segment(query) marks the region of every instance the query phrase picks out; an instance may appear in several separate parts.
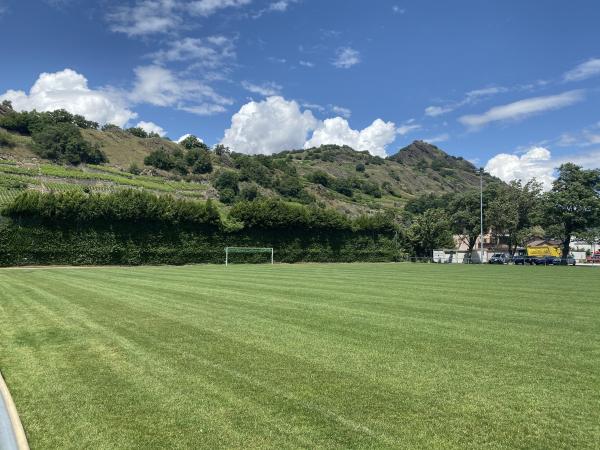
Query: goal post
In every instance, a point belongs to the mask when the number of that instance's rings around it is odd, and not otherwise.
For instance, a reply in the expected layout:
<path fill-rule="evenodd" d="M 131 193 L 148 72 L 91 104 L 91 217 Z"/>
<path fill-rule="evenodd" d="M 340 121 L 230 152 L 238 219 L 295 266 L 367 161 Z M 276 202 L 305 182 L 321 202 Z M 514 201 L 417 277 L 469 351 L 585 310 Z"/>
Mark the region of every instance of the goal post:
<path fill-rule="evenodd" d="M 272 266 L 274 263 L 274 248 L 249 247 L 225 247 L 225 265 L 228 266 L 230 261 L 229 254 L 240 254 L 257 253 L 261 253 L 270 254 L 270 262 Z"/>

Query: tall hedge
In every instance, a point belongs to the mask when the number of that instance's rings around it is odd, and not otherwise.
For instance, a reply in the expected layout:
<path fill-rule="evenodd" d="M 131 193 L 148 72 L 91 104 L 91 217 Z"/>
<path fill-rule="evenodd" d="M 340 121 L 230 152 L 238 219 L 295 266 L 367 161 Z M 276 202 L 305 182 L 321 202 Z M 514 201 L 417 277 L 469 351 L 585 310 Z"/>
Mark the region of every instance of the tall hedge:
<path fill-rule="evenodd" d="M 125 191 L 108 195 L 76 193 L 46 194 L 31 191 L 22 194 L 4 211 L 5 217 L 0 219 L 0 265 L 62 264 L 93 265 L 121 264 L 125 265 L 156 264 L 223 263 L 225 246 L 247 246 L 274 247 L 277 262 L 325 262 L 390 261 L 397 260 L 403 253 L 390 217 L 382 215 L 365 217 L 352 221 L 335 211 L 271 200 L 238 203 L 232 209 L 229 222 L 238 223 L 237 227 L 227 226 L 223 223 L 216 208 L 209 202 L 203 203 L 179 200 L 166 196 L 161 197 L 138 191 Z M 238 255 L 233 262 L 259 262 L 263 255 Z"/>

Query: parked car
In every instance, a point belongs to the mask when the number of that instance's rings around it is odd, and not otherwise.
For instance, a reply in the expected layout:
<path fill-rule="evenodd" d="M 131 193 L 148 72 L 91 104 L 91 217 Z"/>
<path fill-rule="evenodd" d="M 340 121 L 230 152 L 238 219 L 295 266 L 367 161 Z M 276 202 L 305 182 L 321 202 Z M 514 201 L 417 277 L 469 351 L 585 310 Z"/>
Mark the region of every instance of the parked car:
<path fill-rule="evenodd" d="M 600 253 L 595 253 L 592 255 L 590 255 L 586 257 L 586 262 L 589 263 L 600 264 Z"/>
<path fill-rule="evenodd" d="M 569 256 L 565 259 L 560 258 L 556 258 L 555 265 L 569 265 L 574 266 L 576 265 L 576 261 L 573 255 L 567 255 Z"/>
<path fill-rule="evenodd" d="M 488 262 L 490 264 L 508 264 L 508 263 L 510 259 L 506 254 L 500 253 L 496 253 L 491 256 L 491 257 Z"/>
<path fill-rule="evenodd" d="M 533 264 L 538 265 L 551 266 L 556 265 L 560 265 L 561 261 L 560 258 L 559 258 L 552 256 L 545 256 L 541 257 L 538 257 L 533 259 Z"/>
<path fill-rule="evenodd" d="M 534 259 L 524 255 L 514 255 L 512 259 L 513 264 L 518 265 L 523 265 L 527 264 L 532 265 L 534 264 L 533 260 Z"/>

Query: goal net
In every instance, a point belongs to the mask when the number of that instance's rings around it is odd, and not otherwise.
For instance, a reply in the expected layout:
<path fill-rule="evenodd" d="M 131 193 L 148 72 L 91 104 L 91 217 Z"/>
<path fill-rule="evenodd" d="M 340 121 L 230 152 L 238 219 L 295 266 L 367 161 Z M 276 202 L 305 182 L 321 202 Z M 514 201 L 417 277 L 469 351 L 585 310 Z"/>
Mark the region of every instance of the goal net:
<path fill-rule="evenodd" d="M 225 247 L 225 265 L 227 266 L 232 263 L 232 255 L 240 254 L 247 255 L 256 255 L 263 254 L 265 255 L 264 262 L 270 261 L 271 264 L 274 264 L 274 248 L 243 247 Z M 261 262 L 260 259 L 254 258 L 249 259 L 243 257 L 241 262 Z"/>

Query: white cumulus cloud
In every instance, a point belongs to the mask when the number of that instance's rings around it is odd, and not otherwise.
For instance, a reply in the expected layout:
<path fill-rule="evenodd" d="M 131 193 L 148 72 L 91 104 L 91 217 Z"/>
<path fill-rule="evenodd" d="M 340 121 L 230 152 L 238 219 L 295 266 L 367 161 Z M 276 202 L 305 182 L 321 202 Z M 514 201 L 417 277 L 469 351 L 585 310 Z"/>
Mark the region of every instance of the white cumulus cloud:
<path fill-rule="evenodd" d="M 155 133 L 162 137 L 164 137 L 167 133 L 163 128 L 156 124 L 152 122 L 141 121 L 137 123 L 136 127 L 142 128 L 142 129 L 148 133 Z"/>
<path fill-rule="evenodd" d="M 331 144 L 340 145 L 347 145 L 358 151 L 367 151 L 374 155 L 386 157 L 386 147 L 394 141 L 396 137 L 396 129 L 394 123 L 377 119 L 368 127 L 360 131 L 352 129 L 346 119 L 339 117 L 334 118 L 326 119 L 314 132 L 311 139 L 305 143 L 305 148 L 317 147 L 321 145 Z"/>
<path fill-rule="evenodd" d="M 238 112 L 233 115 L 230 128 L 225 131 L 224 137 L 221 143 L 237 152 L 249 154 L 271 154 L 286 150 L 302 148 L 310 131 L 316 128 L 318 122 L 310 111 L 301 111 L 299 105 L 294 101 L 290 101 L 278 96 L 272 96 L 260 102 L 252 101 L 242 106 Z"/>
<path fill-rule="evenodd" d="M 565 81 L 579 81 L 587 79 L 595 76 L 600 75 L 600 58 L 593 58 L 577 66 L 571 70 L 565 73 L 563 77 Z"/>
<path fill-rule="evenodd" d="M 137 114 L 127 108 L 126 103 L 119 94 L 109 89 L 89 89 L 87 78 L 71 69 L 66 69 L 61 71 L 52 73 L 42 73 L 27 93 L 20 90 L 9 90 L 0 96 L 0 101 L 10 100 L 14 108 L 19 111 L 35 109 L 39 111 L 50 111 L 58 109 L 64 109 L 74 114 L 80 114 L 88 119 L 101 123 L 111 123 L 122 127 L 131 119 L 135 118 Z"/>
<path fill-rule="evenodd" d="M 551 161 L 551 153 L 547 148 L 541 147 L 533 147 L 525 153 L 521 155 L 502 153 L 495 156 L 489 160 L 485 167 L 485 171 L 497 177 L 506 182 L 514 180 L 521 180 L 525 182 L 535 179 L 543 184 L 545 190 L 551 189 L 554 178 L 554 166 Z"/>
<path fill-rule="evenodd" d="M 397 131 L 394 123 L 377 119 L 369 126 L 362 130 L 353 130 L 347 120 L 341 117 L 331 118 L 321 122 L 315 118 L 310 110 L 302 111 L 297 102 L 287 100 L 279 96 L 272 96 L 260 102 L 252 101 L 242 106 L 238 113 L 233 116 L 230 128 L 226 130 L 222 143 L 237 152 L 249 154 L 271 154 L 286 150 L 312 147 L 327 144 L 347 145 L 357 150 L 365 150 L 374 155 L 386 156 L 386 147 L 394 141 Z"/>
<path fill-rule="evenodd" d="M 522 119 L 534 114 L 552 110 L 560 109 L 574 104 L 583 100 L 586 93 L 582 90 L 574 90 L 555 95 L 529 98 L 508 104 L 494 107 L 484 113 L 477 115 L 466 115 L 459 118 L 460 123 L 472 128 L 478 128 L 486 125 L 491 122 Z"/>

